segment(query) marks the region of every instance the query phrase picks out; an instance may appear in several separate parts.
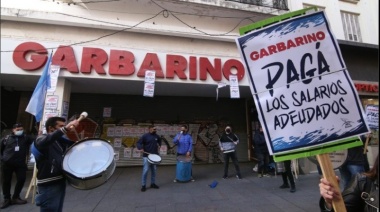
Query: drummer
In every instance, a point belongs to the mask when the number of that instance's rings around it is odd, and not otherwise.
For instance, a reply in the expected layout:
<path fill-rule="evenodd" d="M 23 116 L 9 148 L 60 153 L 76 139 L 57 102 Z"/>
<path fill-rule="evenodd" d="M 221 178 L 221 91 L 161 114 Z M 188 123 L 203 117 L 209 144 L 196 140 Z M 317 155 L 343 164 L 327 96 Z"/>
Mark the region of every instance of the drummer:
<path fill-rule="evenodd" d="M 71 130 L 78 126 L 79 120 L 75 120 L 65 125 L 66 120 L 61 117 L 50 117 L 45 124 L 47 134 L 43 134 L 38 137 L 32 147 L 32 151 L 36 160 L 36 165 L 38 170 L 37 175 L 37 186 L 36 205 L 40 207 L 40 211 L 53 211 L 60 212 L 62 211 L 65 195 L 66 187 L 66 183 L 61 165 L 63 161 L 63 157 L 62 156 L 69 147 L 76 142 L 69 140 L 64 136 L 66 132 Z"/>
<path fill-rule="evenodd" d="M 144 192 L 146 191 L 146 187 L 147 175 L 150 168 L 151 170 L 151 183 L 150 187 L 156 189 L 160 189 L 158 188 L 160 187 L 155 184 L 157 165 L 155 164 L 151 164 L 148 160 L 148 155 L 150 154 L 154 154 L 158 155 L 160 147 L 161 147 L 161 137 L 156 134 L 157 130 L 157 129 L 154 125 L 150 125 L 149 128 L 149 132 L 144 134 L 138 141 L 137 144 L 137 149 L 142 151 L 143 153 L 143 163 L 142 184 L 141 191 Z"/>
<path fill-rule="evenodd" d="M 187 125 L 182 125 L 179 133 L 177 133 L 173 140 L 173 142 L 176 146 L 177 144 L 177 157 L 180 156 L 192 157 L 191 156 L 192 146 L 193 142 L 192 137 L 189 133 L 188 135 L 188 129 Z M 193 182 L 195 181 L 193 177 L 192 176 L 192 169 L 191 172 L 191 181 Z M 176 182 L 176 179 L 173 181 Z"/>

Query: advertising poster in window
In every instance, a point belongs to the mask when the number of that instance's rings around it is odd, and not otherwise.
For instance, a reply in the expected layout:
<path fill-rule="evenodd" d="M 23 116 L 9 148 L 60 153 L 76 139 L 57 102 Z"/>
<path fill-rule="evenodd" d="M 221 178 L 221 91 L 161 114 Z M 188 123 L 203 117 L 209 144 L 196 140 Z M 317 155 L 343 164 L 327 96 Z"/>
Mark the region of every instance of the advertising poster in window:
<path fill-rule="evenodd" d="M 357 135 L 368 133 L 369 129 L 365 119 L 360 101 L 341 54 L 338 43 L 329 27 L 329 23 L 323 11 L 300 16 L 276 23 L 250 32 L 236 39 L 241 56 L 246 66 L 249 77 L 251 91 L 259 114 L 259 120 L 264 129 L 265 136 L 270 154 L 275 156 L 276 161 L 306 157 L 360 145 L 362 143 L 357 141 Z"/>

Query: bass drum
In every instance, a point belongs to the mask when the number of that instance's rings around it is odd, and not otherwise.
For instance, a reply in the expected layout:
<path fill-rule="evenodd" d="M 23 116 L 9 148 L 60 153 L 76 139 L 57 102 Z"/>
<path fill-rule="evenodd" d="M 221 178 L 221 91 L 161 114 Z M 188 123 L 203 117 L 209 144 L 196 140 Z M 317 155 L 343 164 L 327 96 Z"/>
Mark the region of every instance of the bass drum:
<path fill-rule="evenodd" d="M 89 138 L 84 140 L 79 141 L 72 146 L 66 151 L 63 162 L 62 166 L 69 184 L 75 188 L 85 190 L 94 188 L 99 186 L 103 184 L 111 177 L 114 172 L 116 165 L 114 158 L 114 152 L 113 148 L 109 142 L 105 140 L 94 138 Z"/>
<path fill-rule="evenodd" d="M 343 149 L 345 150 L 340 150 L 329 153 L 329 157 L 333 167 L 333 169 L 337 169 L 343 165 L 347 158 L 347 153 L 348 153 L 347 149 Z M 319 165 L 318 161 L 316 156 L 310 156 L 312 157 L 307 157 L 310 161 L 317 165 Z"/>

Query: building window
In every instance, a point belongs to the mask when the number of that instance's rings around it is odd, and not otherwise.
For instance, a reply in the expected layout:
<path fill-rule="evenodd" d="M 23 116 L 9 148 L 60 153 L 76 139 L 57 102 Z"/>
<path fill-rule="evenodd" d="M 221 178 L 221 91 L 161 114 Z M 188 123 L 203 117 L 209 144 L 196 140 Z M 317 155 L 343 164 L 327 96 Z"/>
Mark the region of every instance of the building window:
<path fill-rule="evenodd" d="M 343 28 L 345 36 L 345 39 L 351 41 L 362 42 L 359 23 L 359 16 L 355 14 L 343 12 L 341 12 L 341 16 L 343 24 Z"/>

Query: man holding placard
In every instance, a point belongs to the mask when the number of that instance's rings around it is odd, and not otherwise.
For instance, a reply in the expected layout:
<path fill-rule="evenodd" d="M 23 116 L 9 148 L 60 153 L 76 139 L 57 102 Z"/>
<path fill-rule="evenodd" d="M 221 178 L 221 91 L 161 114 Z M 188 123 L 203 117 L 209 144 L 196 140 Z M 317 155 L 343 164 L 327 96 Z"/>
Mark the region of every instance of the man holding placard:
<path fill-rule="evenodd" d="M 251 90 L 259 116 L 259 120 L 263 127 L 270 154 L 274 156 L 276 162 L 283 161 L 316 155 L 321 166 L 324 177 L 336 178 L 327 153 L 362 145 L 356 136 L 368 133 L 369 129 L 363 115 L 361 103 L 343 60 L 338 43 L 331 30 L 327 19 L 323 11 L 316 12 L 316 8 L 307 8 L 301 10 L 260 21 L 240 29 L 240 33 L 245 35 L 235 39 L 242 59 L 245 63 L 249 77 Z M 344 204 L 339 202 L 340 206 L 344 208 Z"/>

